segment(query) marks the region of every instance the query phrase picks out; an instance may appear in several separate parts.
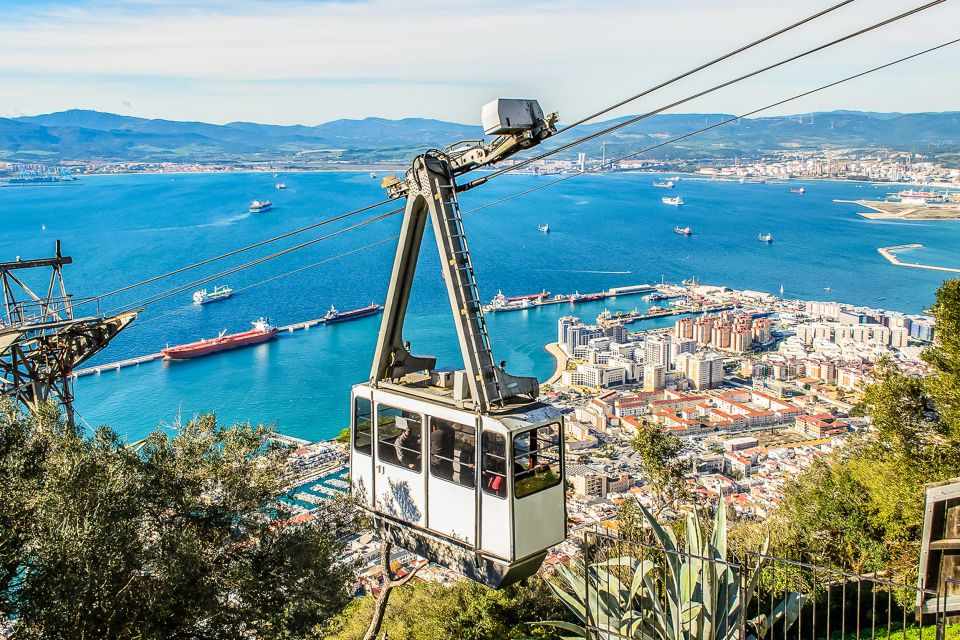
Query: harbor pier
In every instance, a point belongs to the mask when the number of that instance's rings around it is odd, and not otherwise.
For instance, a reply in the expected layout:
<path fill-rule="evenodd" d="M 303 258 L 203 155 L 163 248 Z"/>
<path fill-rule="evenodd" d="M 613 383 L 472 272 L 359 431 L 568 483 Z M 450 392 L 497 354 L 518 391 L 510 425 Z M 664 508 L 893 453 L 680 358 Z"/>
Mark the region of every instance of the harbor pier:
<path fill-rule="evenodd" d="M 892 264 L 899 266 L 956 273 L 960 273 L 960 268 L 943 267 L 932 265 L 926 265 L 918 263 L 907 263 L 902 261 L 896 256 L 895 251 L 906 249 L 922 248 L 923 244 L 905 244 L 878 248 L 878 252 L 887 260 Z"/>

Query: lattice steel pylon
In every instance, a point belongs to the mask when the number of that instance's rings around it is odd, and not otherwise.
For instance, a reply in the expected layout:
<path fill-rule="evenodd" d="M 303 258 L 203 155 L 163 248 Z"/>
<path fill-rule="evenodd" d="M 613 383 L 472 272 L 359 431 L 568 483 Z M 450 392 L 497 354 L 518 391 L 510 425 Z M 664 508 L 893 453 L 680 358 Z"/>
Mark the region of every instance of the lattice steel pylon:
<path fill-rule="evenodd" d="M 69 426 L 74 424 L 73 395 L 71 375 L 74 368 L 100 351 L 137 317 L 137 311 L 127 311 L 107 317 L 99 314 L 99 304 L 96 314 L 77 318 L 74 314 L 75 300 L 67 292 L 62 273 L 63 266 L 71 264 L 73 259 L 62 255 L 59 239 L 54 257 L 0 263 L 0 284 L 3 294 L 3 314 L 0 318 L 0 397 L 10 397 L 30 411 L 34 411 L 43 403 L 53 401 L 60 405 Z M 37 293 L 27 284 L 28 278 L 17 272 L 50 269 L 46 288 Z"/>

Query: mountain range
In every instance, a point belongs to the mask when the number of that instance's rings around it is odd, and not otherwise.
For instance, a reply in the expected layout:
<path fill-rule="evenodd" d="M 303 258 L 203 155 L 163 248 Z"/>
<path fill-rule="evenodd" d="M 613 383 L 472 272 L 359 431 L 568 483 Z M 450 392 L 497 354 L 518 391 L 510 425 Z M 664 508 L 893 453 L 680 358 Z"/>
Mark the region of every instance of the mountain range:
<path fill-rule="evenodd" d="M 0 160 L 26 162 L 86 161 L 131 162 L 210 162 L 243 163 L 267 161 L 302 163 L 403 161 L 419 150 L 432 147 L 441 148 L 459 140 L 482 138 L 481 127 L 421 118 L 392 119 L 374 118 L 337 120 L 314 126 L 284 126 L 235 121 L 224 125 L 133 117 L 88 110 L 70 110 L 49 114 L 0 119 Z M 886 149 L 949 157 L 960 151 L 960 112 L 916 113 L 884 113 L 849 111 L 836 111 L 799 115 L 745 119 L 701 133 L 643 156 L 662 158 L 696 158 L 757 157 L 783 151 L 831 148 Z M 601 153 L 600 142 L 605 142 L 607 158 L 631 153 L 732 117 L 724 114 L 657 114 L 566 153 L 568 157 L 581 150 L 594 157 Z M 629 117 L 578 126 L 578 135 L 588 135 Z M 572 136 L 561 136 L 545 143 L 546 149 L 572 140 Z"/>

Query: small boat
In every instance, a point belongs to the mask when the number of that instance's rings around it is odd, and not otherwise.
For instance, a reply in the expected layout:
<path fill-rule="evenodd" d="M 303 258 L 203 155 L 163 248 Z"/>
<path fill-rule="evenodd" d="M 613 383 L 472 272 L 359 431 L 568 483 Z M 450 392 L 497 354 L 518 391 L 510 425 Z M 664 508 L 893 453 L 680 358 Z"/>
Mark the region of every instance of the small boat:
<path fill-rule="evenodd" d="M 538 227 L 538 231 L 545 233 L 549 233 L 550 229 L 548 224 L 544 224 L 539 226 Z"/>
<path fill-rule="evenodd" d="M 771 233 L 767 233 L 765 234 L 759 234 L 757 238 L 759 241 L 767 243 L 771 243 L 773 242 L 773 238 Z"/>
<path fill-rule="evenodd" d="M 653 187 L 662 188 L 673 188 L 676 184 L 671 180 L 666 181 L 657 181 L 653 182 Z"/>
<path fill-rule="evenodd" d="M 691 277 L 685 280 L 681 281 L 682 284 L 686 286 L 698 286 L 699 284 L 698 280 L 695 276 L 691 276 Z"/>
<path fill-rule="evenodd" d="M 250 205 L 249 212 L 253 213 L 257 213 L 265 211 L 272 207 L 272 202 L 268 200 L 261 201 L 259 200 L 253 200 Z"/>
<path fill-rule="evenodd" d="M 287 187 L 284 182 L 280 182 L 275 185 L 275 189 L 279 190 L 283 190 L 287 188 Z"/>
<path fill-rule="evenodd" d="M 371 179 L 375 179 L 377 176 L 376 172 L 371 171 L 369 175 L 369 176 Z"/>
<path fill-rule="evenodd" d="M 831 291 L 831 287 L 824 287 L 823 290 L 827 292 Z"/>
<path fill-rule="evenodd" d="M 790 189 L 790 193 L 799 194 L 801 195 L 806 193 L 805 188 L 802 187 L 798 189 Z"/>
<path fill-rule="evenodd" d="M 339 312 L 332 304 L 330 309 L 323 318 L 324 322 L 328 324 L 347 321 L 375 315 L 381 311 L 383 307 L 378 304 L 371 304 L 370 306 L 343 312 Z"/>
<path fill-rule="evenodd" d="M 668 205 L 673 206 L 683 206 L 684 202 L 681 196 L 677 196 L 675 197 L 665 197 L 661 198 L 661 202 Z"/>
<path fill-rule="evenodd" d="M 674 228 L 674 232 L 680 235 L 687 236 L 692 236 L 692 229 L 688 226 L 682 228 L 678 226 Z"/>
<path fill-rule="evenodd" d="M 784 287 L 782 283 L 781 283 L 779 291 L 781 297 L 783 297 L 784 293 Z"/>
<path fill-rule="evenodd" d="M 194 292 L 192 297 L 194 304 L 205 304 L 223 300 L 232 296 L 233 290 L 227 286 L 215 286 L 212 291 L 208 292 L 206 288 Z"/>
<path fill-rule="evenodd" d="M 41 226 L 41 230 L 45 232 L 46 231 L 46 227 L 45 224 L 42 224 Z"/>

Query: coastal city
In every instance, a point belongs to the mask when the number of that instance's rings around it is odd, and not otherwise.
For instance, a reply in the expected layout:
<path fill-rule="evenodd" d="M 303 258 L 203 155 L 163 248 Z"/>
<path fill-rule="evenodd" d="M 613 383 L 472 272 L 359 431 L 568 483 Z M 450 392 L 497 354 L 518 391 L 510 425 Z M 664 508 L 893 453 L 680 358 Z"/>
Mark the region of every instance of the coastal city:
<path fill-rule="evenodd" d="M 865 386 L 876 380 L 879 367 L 889 367 L 914 378 L 927 372 L 919 352 L 935 338 L 935 326 L 930 316 L 827 302 L 786 299 L 773 294 L 700 283 L 692 278 L 684 283 L 626 286 L 596 294 L 496 296 L 487 309 L 494 313 L 519 313 L 534 306 L 564 302 L 575 314 L 577 302 L 635 297 L 648 307 L 625 313 L 602 312 L 595 319 L 566 315 L 558 319 L 556 341 L 544 346 L 557 360 L 556 372 L 542 386 L 542 399 L 563 413 L 566 438 L 567 510 L 570 530 L 600 526 L 616 531 L 621 504 L 635 499 L 656 510 L 656 492 L 632 441 L 641 430 L 658 429 L 682 441 L 684 499 L 659 510 L 669 520 L 703 502 L 722 498 L 736 518 L 763 522 L 783 499 L 783 486 L 817 459 L 829 454 L 850 435 L 869 429 L 869 420 L 852 414 Z M 346 472 L 347 448 L 342 442 L 300 443 L 293 457 L 296 474 L 308 474 L 291 496 L 305 518 L 313 505 L 348 486 L 341 479 Z M 382 578 L 377 537 L 366 535 L 349 540 L 348 557 L 364 562 L 358 584 L 376 589 Z M 456 581 L 458 574 L 401 549 L 391 559 L 425 580 Z M 579 537 L 572 535 L 548 555 L 548 565 L 578 553 Z M 675 317 L 673 327 L 631 331 L 631 324 L 652 317 Z"/>
<path fill-rule="evenodd" d="M 880 149 L 820 149 L 781 151 L 754 158 L 746 156 L 728 159 L 705 158 L 663 160 L 650 158 L 617 159 L 580 152 L 571 157 L 548 158 L 525 164 L 515 172 L 547 175 L 580 172 L 601 173 L 624 172 L 644 172 L 653 173 L 676 172 L 711 180 L 740 180 L 759 181 L 797 179 L 903 183 L 936 187 L 960 187 L 960 168 L 922 154 Z M 370 171 L 396 171 L 403 168 L 403 157 L 390 160 L 373 162 L 325 160 L 321 162 L 245 161 L 212 163 L 163 161 L 152 162 L 66 161 L 53 165 L 34 163 L 25 164 L 0 160 L 0 184 L 36 184 L 67 181 L 85 175 L 112 175 L 134 173 L 197 173 L 341 170 Z M 508 168 L 518 162 L 507 160 L 496 165 Z"/>

